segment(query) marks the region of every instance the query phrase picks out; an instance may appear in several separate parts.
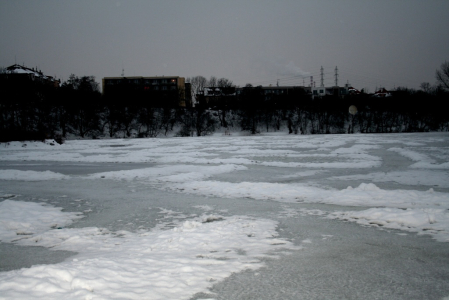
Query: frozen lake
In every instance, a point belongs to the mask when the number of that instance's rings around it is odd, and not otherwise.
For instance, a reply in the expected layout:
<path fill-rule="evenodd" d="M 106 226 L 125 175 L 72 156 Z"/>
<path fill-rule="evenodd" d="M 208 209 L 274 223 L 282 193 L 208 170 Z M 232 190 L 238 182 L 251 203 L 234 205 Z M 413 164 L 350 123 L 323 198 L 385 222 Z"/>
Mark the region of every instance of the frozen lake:
<path fill-rule="evenodd" d="M 326 135 L 297 136 L 279 133 L 254 136 L 216 136 L 196 138 L 184 138 L 68 141 L 62 145 L 52 143 L 16 142 L 0 145 L 0 299 L 321 299 L 449 299 L 449 160 L 449 133 Z"/>

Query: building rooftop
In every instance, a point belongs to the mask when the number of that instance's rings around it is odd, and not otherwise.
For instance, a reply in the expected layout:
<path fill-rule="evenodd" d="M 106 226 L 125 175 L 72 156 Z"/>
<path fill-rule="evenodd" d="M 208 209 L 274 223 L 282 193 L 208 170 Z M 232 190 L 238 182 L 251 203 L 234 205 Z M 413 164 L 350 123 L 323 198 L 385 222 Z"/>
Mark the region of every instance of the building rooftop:
<path fill-rule="evenodd" d="M 48 76 L 43 74 L 42 71 L 32 68 L 30 68 L 16 64 L 13 65 L 6 68 L 7 72 L 7 73 L 14 74 L 28 74 L 32 75 L 36 77 L 40 77 L 44 79 L 53 81 L 55 80 L 52 76 Z"/>
<path fill-rule="evenodd" d="M 179 76 L 120 76 L 118 77 L 105 77 L 102 79 L 155 79 L 172 78 L 183 78 Z"/>

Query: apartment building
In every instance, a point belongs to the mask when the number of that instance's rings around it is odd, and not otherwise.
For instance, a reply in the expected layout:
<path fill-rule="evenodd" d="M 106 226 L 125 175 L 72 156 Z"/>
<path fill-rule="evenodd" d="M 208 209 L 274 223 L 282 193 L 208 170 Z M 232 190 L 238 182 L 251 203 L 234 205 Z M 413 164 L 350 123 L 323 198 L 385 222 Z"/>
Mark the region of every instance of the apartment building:
<path fill-rule="evenodd" d="M 191 101 L 190 90 L 190 84 L 185 82 L 185 78 L 177 76 L 147 77 L 139 76 L 135 76 L 131 77 L 106 77 L 102 79 L 102 91 L 105 96 L 124 95 L 138 97 L 141 101 L 146 99 L 146 100 L 160 103 L 162 101 L 171 102 L 178 106 L 183 107 L 189 106 Z"/>

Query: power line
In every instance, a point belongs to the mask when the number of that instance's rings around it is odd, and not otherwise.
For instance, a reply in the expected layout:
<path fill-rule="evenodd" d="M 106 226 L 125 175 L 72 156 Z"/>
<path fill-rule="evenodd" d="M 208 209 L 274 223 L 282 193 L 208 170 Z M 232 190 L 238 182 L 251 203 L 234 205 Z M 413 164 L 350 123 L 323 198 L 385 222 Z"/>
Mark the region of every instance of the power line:
<path fill-rule="evenodd" d="M 371 72 L 356 71 L 350 70 L 344 67 L 345 68 L 340 68 L 343 74 L 344 74 L 351 78 L 350 80 L 353 82 L 359 82 L 363 84 L 368 84 L 378 86 L 382 86 L 387 84 L 390 86 L 398 86 L 403 85 L 408 86 L 406 85 L 413 86 L 417 84 L 407 80 L 389 79 L 382 75 L 375 74 Z"/>
<path fill-rule="evenodd" d="M 351 85 L 365 88 L 370 86 L 370 88 L 383 86 L 386 87 L 391 88 L 403 85 L 404 86 L 413 86 L 417 84 L 410 81 L 388 79 L 384 76 L 376 74 L 373 72 L 359 71 L 355 71 L 345 67 L 335 67 L 334 72 L 325 72 L 326 69 L 333 69 L 331 68 L 326 68 L 326 66 L 322 66 L 320 70 L 316 72 L 309 72 L 303 75 L 291 75 L 280 77 L 279 76 L 266 78 L 266 77 L 253 78 L 244 81 L 255 86 L 260 85 L 268 85 L 270 84 L 275 85 L 279 82 L 280 85 L 285 85 L 302 86 L 307 85 L 306 80 L 311 76 L 316 77 L 320 76 L 320 85 L 334 85 L 338 86 L 338 80 L 341 78 L 351 83 Z M 332 76 L 334 80 L 331 84 Z"/>

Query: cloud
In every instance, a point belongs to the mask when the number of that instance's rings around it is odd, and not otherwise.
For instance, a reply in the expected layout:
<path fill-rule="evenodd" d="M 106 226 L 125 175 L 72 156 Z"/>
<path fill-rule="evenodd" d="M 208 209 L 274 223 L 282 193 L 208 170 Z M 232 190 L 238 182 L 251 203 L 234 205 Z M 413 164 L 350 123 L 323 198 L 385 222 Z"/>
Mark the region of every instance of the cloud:
<path fill-rule="evenodd" d="M 296 66 L 294 62 L 292 61 L 291 61 L 286 65 L 279 65 L 279 67 L 281 71 L 279 72 L 281 75 L 292 76 L 299 76 L 303 77 L 308 76 L 311 74 L 308 72 L 303 71 L 300 67 Z"/>
<path fill-rule="evenodd" d="M 268 74 L 272 76 L 279 77 L 277 76 L 287 77 L 291 76 L 304 77 L 310 76 L 310 73 L 301 69 L 301 67 L 297 66 L 294 61 L 285 59 L 280 57 L 275 58 L 267 57 L 257 57 L 257 65 L 259 69 L 263 70 L 263 73 Z"/>

